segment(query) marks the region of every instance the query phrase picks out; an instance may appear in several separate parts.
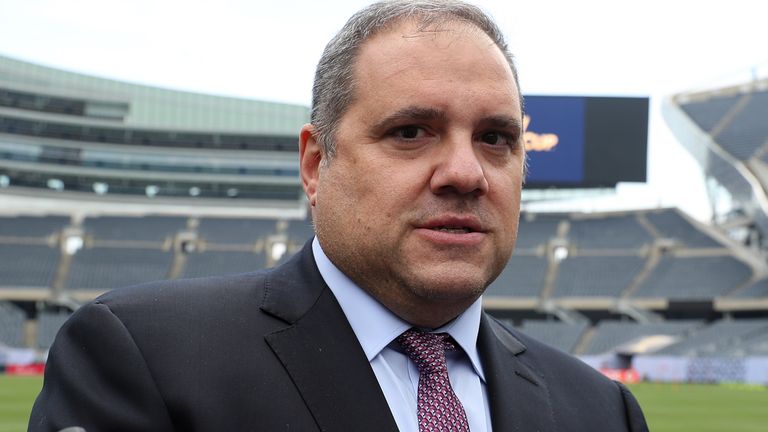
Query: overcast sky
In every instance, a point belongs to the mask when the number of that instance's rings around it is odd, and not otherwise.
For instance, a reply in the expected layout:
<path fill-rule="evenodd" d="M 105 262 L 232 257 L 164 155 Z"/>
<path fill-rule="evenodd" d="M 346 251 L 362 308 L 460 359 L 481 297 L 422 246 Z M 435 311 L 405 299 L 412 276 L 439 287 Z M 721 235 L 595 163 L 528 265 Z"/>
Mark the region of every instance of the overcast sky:
<path fill-rule="evenodd" d="M 663 99 L 679 92 L 714 87 L 726 82 L 745 81 L 756 66 L 763 77 L 768 76 L 768 25 L 768 2 L 745 0 L 714 1 L 664 0 L 628 1 L 572 0 L 502 1 L 484 0 L 475 2 L 495 17 L 506 34 L 517 61 L 523 94 L 651 96 L 651 120 L 649 142 L 649 181 L 647 185 L 626 185 L 619 189 L 627 205 L 677 205 L 702 220 L 708 213 L 701 174 L 687 152 L 674 140 L 658 110 Z M 178 89 L 309 105 L 314 67 L 325 44 L 350 15 L 369 2 L 356 0 L 328 1 L 292 0 L 273 1 L 239 0 L 200 1 L 186 0 L 0 0 L 0 54 L 98 76 Z"/>

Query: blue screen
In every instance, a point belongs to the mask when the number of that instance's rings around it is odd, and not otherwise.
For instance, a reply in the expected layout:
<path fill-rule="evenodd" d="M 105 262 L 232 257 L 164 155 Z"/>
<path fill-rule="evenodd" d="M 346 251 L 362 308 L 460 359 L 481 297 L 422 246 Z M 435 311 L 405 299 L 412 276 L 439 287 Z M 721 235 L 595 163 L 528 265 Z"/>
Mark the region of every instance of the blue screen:
<path fill-rule="evenodd" d="M 525 100 L 525 113 L 528 123 L 526 138 L 533 146 L 528 150 L 529 170 L 527 181 L 533 183 L 578 184 L 584 181 L 585 97 L 533 96 L 527 96 Z"/>

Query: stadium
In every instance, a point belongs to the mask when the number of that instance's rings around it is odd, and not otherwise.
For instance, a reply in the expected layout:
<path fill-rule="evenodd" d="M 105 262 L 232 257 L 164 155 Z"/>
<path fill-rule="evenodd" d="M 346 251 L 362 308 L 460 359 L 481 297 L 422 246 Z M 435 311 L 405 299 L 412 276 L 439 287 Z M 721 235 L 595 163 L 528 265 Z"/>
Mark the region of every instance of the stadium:
<path fill-rule="evenodd" d="M 76 308 L 109 290 L 153 280 L 187 278 L 251 271 L 279 264 L 298 251 L 313 234 L 298 170 L 296 133 L 310 116 L 306 106 L 194 93 L 100 78 L 0 56 L 0 370 L 9 375 L 39 375 L 58 329 Z M 624 182 L 645 182 L 648 117 L 648 98 L 526 96 L 530 124 L 531 174 L 527 181 L 516 249 L 512 259 L 484 296 L 484 308 L 508 324 L 577 357 L 609 376 L 626 382 L 720 384 L 768 387 L 768 262 L 765 257 L 768 228 L 768 79 L 753 79 L 733 85 L 673 94 L 663 102 L 663 119 L 704 171 L 716 213 L 710 223 L 704 223 L 674 207 L 582 212 L 573 210 L 541 211 L 539 204 L 559 199 L 589 199 Z M 548 136 L 556 136 L 559 144 L 575 142 L 579 152 L 536 150 L 536 142 L 546 147 Z M 558 158 L 578 161 L 565 167 Z"/>

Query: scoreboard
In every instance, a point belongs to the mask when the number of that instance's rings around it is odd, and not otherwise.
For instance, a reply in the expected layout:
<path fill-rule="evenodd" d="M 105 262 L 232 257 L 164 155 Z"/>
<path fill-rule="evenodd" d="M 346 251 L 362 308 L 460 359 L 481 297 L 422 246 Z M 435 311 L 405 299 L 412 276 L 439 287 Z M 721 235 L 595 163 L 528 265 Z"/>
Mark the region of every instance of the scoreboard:
<path fill-rule="evenodd" d="M 571 187 L 585 188 L 596 187 L 613 187 L 619 182 L 646 182 L 649 98 L 565 96 L 525 96 L 525 138 L 529 161 L 529 172 L 526 181 L 526 188 Z"/>

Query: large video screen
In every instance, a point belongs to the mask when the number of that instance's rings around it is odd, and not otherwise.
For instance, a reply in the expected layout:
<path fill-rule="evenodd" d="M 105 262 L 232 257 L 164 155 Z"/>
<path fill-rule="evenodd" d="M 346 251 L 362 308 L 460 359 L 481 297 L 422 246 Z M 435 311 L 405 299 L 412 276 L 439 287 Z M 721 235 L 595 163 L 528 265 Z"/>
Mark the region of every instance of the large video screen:
<path fill-rule="evenodd" d="M 619 182 L 646 182 L 649 98 L 560 96 L 525 96 L 525 137 L 529 160 L 529 172 L 526 181 L 526 188 L 571 187 L 613 187 Z"/>

